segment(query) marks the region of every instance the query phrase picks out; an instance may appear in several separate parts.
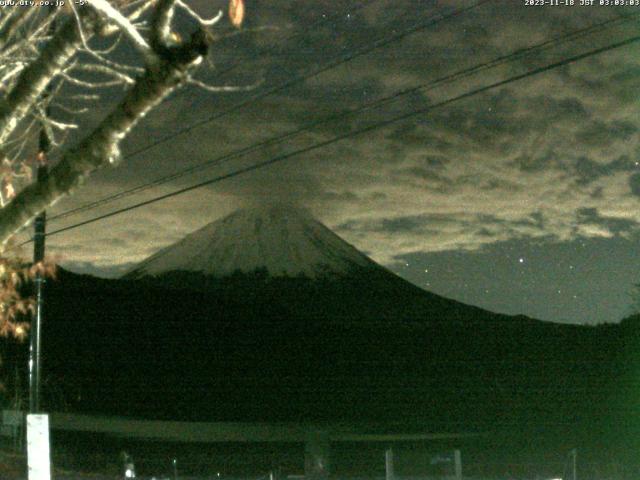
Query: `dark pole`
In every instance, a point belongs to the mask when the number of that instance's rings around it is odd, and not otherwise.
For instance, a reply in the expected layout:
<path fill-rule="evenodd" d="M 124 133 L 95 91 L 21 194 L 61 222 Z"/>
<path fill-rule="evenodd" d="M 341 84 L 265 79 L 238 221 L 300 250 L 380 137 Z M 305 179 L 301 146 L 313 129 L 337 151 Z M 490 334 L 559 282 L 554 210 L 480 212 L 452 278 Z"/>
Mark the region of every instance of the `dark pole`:
<path fill-rule="evenodd" d="M 41 335 L 44 301 L 44 287 L 45 279 L 43 274 L 38 271 L 35 278 L 35 285 L 36 307 L 31 326 L 29 368 L 29 411 L 34 414 L 40 411 L 41 360 Z M 46 211 L 42 211 L 36 218 L 34 224 L 34 255 L 33 260 L 35 264 L 43 261 L 45 252 L 46 216 Z M 48 175 L 47 153 L 50 149 L 51 142 L 44 126 L 40 130 L 39 144 L 37 178 L 38 183 L 45 181 Z"/>
<path fill-rule="evenodd" d="M 44 303 L 44 289 L 45 279 L 43 274 L 38 271 L 34 280 L 35 284 L 36 307 L 31 324 L 29 360 L 29 413 L 40 413 L 41 362 L 41 333 Z M 48 176 L 48 154 L 51 148 L 53 139 L 49 137 L 46 122 L 51 113 L 48 103 L 52 87 L 51 82 L 45 89 L 41 97 L 45 105 L 39 133 L 36 182 L 44 182 Z M 45 250 L 46 222 L 46 211 L 42 211 L 34 220 L 34 252 L 33 263 L 36 264 L 44 260 Z M 56 28 L 56 20 L 52 19 L 48 29 L 52 35 Z M 51 5 L 47 14 L 54 14 L 56 7 Z"/>

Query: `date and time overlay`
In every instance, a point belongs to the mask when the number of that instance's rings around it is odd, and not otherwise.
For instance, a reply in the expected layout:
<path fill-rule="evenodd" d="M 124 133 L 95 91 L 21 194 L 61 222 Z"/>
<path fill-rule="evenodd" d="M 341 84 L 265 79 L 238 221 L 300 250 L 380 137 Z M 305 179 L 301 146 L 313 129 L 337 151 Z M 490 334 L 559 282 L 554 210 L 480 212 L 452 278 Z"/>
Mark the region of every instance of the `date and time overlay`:
<path fill-rule="evenodd" d="M 554 6 L 559 7 L 566 7 L 579 6 L 583 7 L 596 6 L 613 6 L 626 7 L 635 6 L 640 7 L 640 0 L 522 0 L 523 6 L 537 6 L 544 7 L 542 6 L 550 7 Z"/>
<path fill-rule="evenodd" d="M 523 6 L 530 7 L 572 7 L 577 6 L 581 7 L 598 6 L 640 7 L 640 0 L 521 0 Z M 68 3 L 72 3 L 81 6 L 86 4 L 88 0 L 0 0 L 0 8 L 5 7 L 22 7 L 51 6 L 63 6 Z"/>
<path fill-rule="evenodd" d="M 523 5 L 529 7 L 539 6 L 540 7 L 566 7 L 579 6 L 583 7 L 594 6 L 613 6 L 628 7 L 635 6 L 640 7 L 640 0 L 521 0 Z M 55 6 L 63 6 L 67 3 L 71 3 L 82 6 L 88 2 L 85 0 L 0 0 L 0 8 L 5 7 L 18 7 Z"/>

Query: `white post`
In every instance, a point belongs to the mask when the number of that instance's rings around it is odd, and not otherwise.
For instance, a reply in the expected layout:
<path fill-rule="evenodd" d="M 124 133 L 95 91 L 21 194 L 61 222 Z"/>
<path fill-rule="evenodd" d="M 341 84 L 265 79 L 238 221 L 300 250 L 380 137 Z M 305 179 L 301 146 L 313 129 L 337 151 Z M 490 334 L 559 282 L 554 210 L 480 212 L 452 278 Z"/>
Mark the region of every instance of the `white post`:
<path fill-rule="evenodd" d="M 390 446 L 385 452 L 385 464 L 386 480 L 394 480 L 394 474 L 393 455 L 393 451 Z"/>
<path fill-rule="evenodd" d="M 455 476 L 455 480 L 462 480 L 462 469 L 461 454 L 460 450 L 455 450 L 454 453 Z"/>
<path fill-rule="evenodd" d="M 328 431 L 310 431 L 307 435 L 307 439 L 305 443 L 305 480 L 326 480 L 329 478 L 330 460 L 330 437 Z"/>
<path fill-rule="evenodd" d="M 573 449 L 572 451 L 573 465 L 573 475 L 572 480 L 577 480 L 577 449 Z"/>
<path fill-rule="evenodd" d="M 26 419 L 27 429 L 27 445 L 28 467 L 28 480 L 51 480 L 50 448 L 49 435 L 49 417 L 45 414 L 29 414 Z"/>

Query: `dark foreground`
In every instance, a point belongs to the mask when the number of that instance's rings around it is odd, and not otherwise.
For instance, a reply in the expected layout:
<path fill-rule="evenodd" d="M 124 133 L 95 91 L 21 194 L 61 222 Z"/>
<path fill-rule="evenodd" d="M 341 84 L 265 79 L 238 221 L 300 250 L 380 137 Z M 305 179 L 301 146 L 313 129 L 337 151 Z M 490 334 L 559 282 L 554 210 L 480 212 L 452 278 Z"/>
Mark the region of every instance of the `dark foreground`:
<path fill-rule="evenodd" d="M 52 432 L 52 458 L 55 480 L 107 480 L 123 479 L 122 451 L 126 451 L 134 460 L 137 478 L 163 480 L 277 480 L 300 480 L 304 478 L 304 445 L 295 443 L 223 443 L 209 444 L 193 443 L 153 442 L 109 437 L 101 435 Z M 369 479 L 383 479 L 385 475 L 385 450 L 391 447 L 394 453 L 395 478 L 399 480 L 438 480 L 452 477 L 451 452 L 455 449 L 461 449 L 464 478 L 468 480 L 519 480 L 572 479 L 572 464 L 571 449 L 543 435 L 526 438 L 498 436 L 478 440 L 436 441 L 350 443 L 342 442 L 331 446 L 331 478 L 348 480 Z M 577 450 L 577 478 L 584 480 L 635 480 L 640 477 L 631 451 L 629 457 L 605 455 L 606 446 L 602 444 L 602 450 Z M 26 463 L 24 455 L 13 453 L 7 445 L 0 452 L 0 478 L 9 480 L 26 478 Z"/>

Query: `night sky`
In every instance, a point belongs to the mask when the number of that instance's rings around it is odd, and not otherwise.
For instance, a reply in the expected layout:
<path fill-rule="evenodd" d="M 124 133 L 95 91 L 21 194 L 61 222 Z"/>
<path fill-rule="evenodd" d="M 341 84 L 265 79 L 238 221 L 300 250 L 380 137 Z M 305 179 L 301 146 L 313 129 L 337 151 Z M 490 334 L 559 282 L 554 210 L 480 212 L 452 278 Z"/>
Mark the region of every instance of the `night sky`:
<path fill-rule="evenodd" d="M 165 245 L 245 204 L 275 200 L 300 204 L 357 248 L 417 285 L 438 294 L 495 311 L 560 322 L 583 323 L 614 322 L 631 313 L 633 284 L 640 281 L 640 106 L 640 46 L 635 43 L 467 98 L 418 116 L 316 149 L 263 169 L 49 238 L 49 252 L 69 269 L 113 277 Z M 248 85 L 262 81 L 256 91 L 216 94 L 189 87 L 173 95 L 144 120 L 122 146 L 125 154 L 244 101 L 248 105 L 125 161 L 116 168 L 97 173 L 71 197 L 55 205 L 52 215 L 295 129 L 313 121 L 440 78 L 531 46 L 624 15 L 638 15 L 575 40 L 552 43 L 544 50 L 524 55 L 512 62 L 432 88 L 417 91 L 358 115 L 321 125 L 293 139 L 49 225 L 52 230 L 363 127 L 410 110 L 425 107 L 506 78 L 639 34 L 640 7 L 525 6 L 525 0 L 492 0 L 472 10 L 420 28 L 430 18 L 476 4 L 471 1 L 424 1 L 248 0 L 244 33 L 235 35 L 228 24 L 215 31 L 221 35 L 209 57 L 214 67 L 198 75 L 214 85 Z M 417 31 L 257 101 L 246 100 L 411 27 Z M 113 89 L 83 121 L 87 131 L 123 92 Z M 212 15 L 226 3 L 201 0 L 190 3 L 202 14 Z"/>

